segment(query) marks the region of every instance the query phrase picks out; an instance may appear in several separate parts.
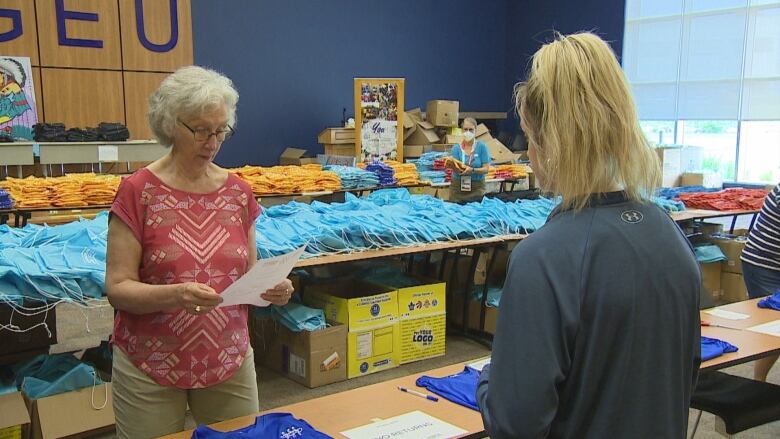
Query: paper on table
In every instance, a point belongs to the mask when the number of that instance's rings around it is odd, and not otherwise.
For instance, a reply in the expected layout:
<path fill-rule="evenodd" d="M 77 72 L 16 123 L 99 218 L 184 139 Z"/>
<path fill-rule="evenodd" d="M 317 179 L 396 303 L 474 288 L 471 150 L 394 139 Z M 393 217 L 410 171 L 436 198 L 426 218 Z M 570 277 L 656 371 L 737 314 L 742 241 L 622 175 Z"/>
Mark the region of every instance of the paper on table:
<path fill-rule="evenodd" d="M 775 336 L 780 336 L 780 320 L 776 320 L 774 321 L 754 326 L 746 329 L 751 331 L 756 332 L 762 333 Z"/>
<path fill-rule="evenodd" d="M 342 432 L 340 433 L 350 439 L 363 439 L 394 438 L 435 439 L 456 437 L 467 433 L 467 431 L 429 415 L 420 411 L 414 411 L 409 413 L 373 423 Z"/>
<path fill-rule="evenodd" d="M 704 312 L 713 316 L 731 320 L 741 320 L 748 319 L 750 316 L 746 314 L 734 312 L 716 308 L 708 310 Z"/>
<path fill-rule="evenodd" d="M 481 372 L 483 370 L 484 366 L 489 365 L 491 361 L 491 357 L 488 357 L 483 359 L 475 361 L 471 363 L 467 364 L 467 366 L 471 368 Z"/>
<path fill-rule="evenodd" d="M 241 304 L 247 304 L 259 306 L 269 306 L 269 302 L 261 298 L 260 294 L 282 282 L 292 270 L 305 249 L 305 245 L 287 254 L 271 258 L 258 260 L 252 268 L 239 279 L 224 290 L 221 295 L 223 300 L 219 307 Z"/>
<path fill-rule="evenodd" d="M 98 148 L 98 162 L 118 162 L 118 146 L 110 145 L 99 145 Z"/>

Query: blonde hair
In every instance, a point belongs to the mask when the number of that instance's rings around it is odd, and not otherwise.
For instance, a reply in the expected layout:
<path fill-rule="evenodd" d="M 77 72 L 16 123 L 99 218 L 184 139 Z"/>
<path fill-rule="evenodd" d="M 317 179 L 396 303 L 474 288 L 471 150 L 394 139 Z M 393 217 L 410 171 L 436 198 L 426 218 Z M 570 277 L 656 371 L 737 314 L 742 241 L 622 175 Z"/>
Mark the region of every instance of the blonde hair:
<path fill-rule="evenodd" d="M 624 74 L 610 47 L 599 37 L 591 33 L 578 33 L 565 36 L 559 34 L 554 41 L 543 46 L 533 56 L 531 71 L 527 82 L 515 85 L 515 108 L 527 131 L 526 135 L 537 151 L 537 163 L 532 164 L 543 177 L 542 184 L 544 189 L 562 197 L 562 207 L 579 210 L 587 206 L 591 195 L 622 188 L 630 200 L 647 201 L 660 181 L 660 167 L 657 156 L 648 143 L 640 128 L 634 101 Z"/>
<path fill-rule="evenodd" d="M 197 66 L 186 66 L 179 69 L 164 79 L 159 87 L 149 98 L 147 116 L 151 130 L 162 146 L 172 146 L 177 119 L 184 116 L 198 116 L 210 108 L 224 104 L 227 109 L 229 126 L 235 127 L 236 117 L 236 109 L 239 96 L 231 80 L 225 76 L 213 70 Z"/>

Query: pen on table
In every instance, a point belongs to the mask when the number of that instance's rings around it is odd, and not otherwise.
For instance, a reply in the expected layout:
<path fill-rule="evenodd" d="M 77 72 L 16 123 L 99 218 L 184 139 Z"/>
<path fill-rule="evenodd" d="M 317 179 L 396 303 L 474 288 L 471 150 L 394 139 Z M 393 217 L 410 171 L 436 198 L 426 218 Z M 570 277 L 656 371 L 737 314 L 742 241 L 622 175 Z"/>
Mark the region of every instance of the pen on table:
<path fill-rule="evenodd" d="M 419 392 L 408 388 L 399 386 L 398 389 L 401 391 L 418 396 L 422 398 L 424 398 L 434 402 L 438 402 L 438 397 Z"/>
<path fill-rule="evenodd" d="M 701 326 L 716 327 L 729 329 L 738 330 L 742 330 L 742 328 L 739 328 L 722 325 L 708 322 L 704 321 L 701 321 Z"/>

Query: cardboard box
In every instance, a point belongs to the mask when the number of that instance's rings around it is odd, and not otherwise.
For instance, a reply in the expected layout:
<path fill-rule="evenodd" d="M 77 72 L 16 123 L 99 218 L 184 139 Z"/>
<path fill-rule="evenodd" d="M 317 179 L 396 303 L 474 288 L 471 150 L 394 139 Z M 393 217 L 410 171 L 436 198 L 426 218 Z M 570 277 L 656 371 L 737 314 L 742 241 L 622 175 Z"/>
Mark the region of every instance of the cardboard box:
<path fill-rule="evenodd" d="M 476 127 L 475 132 L 475 136 L 476 138 L 481 140 L 480 137 L 483 137 L 489 139 L 493 137 L 490 134 L 489 130 L 485 124 L 481 123 Z"/>
<path fill-rule="evenodd" d="M 680 178 L 680 186 L 702 186 L 706 188 L 721 188 L 723 183 L 722 179 L 719 175 L 712 172 L 684 172 Z"/>
<path fill-rule="evenodd" d="M 430 151 L 437 152 L 450 152 L 452 148 L 452 145 L 446 144 L 434 144 L 430 145 Z"/>
<path fill-rule="evenodd" d="M 0 304 L 0 320 L 3 324 L 0 328 L 0 355 L 11 354 L 26 351 L 45 349 L 52 345 L 57 343 L 56 309 L 52 309 L 46 313 L 41 313 L 27 316 L 17 312 L 13 312 L 12 308 L 5 304 Z M 12 331 L 6 325 L 12 324 L 18 327 L 22 332 Z M 45 322 L 45 326 L 40 324 Z"/>
<path fill-rule="evenodd" d="M 354 279 L 343 279 L 338 281 L 322 282 L 307 287 L 303 300 L 307 305 L 324 310 L 327 320 L 338 322 L 347 325 L 347 377 L 352 378 L 396 367 L 400 364 L 400 332 L 397 291 L 385 287 Z"/>
<path fill-rule="evenodd" d="M 115 420 L 111 394 L 111 383 L 105 383 L 94 387 L 90 387 L 34 400 L 24 397 L 31 418 L 30 439 L 50 439 L 66 437 L 86 433 L 95 433 L 109 430 L 113 428 Z M 93 408 L 92 403 L 94 397 L 94 405 L 100 409 Z"/>
<path fill-rule="evenodd" d="M 325 155 L 332 156 L 356 157 L 356 145 L 353 143 L 355 142 L 347 144 L 324 144 L 324 149 Z"/>
<path fill-rule="evenodd" d="M 721 268 L 721 264 L 716 262 L 717 263 L 704 263 L 706 264 L 699 263 L 702 275 L 702 285 L 704 289 L 711 298 L 716 301 L 720 301 L 723 295 L 723 291 L 721 287 L 721 276 L 722 272 Z"/>
<path fill-rule="evenodd" d="M 460 144 L 464 139 L 465 138 L 461 135 L 447 135 L 442 139 L 444 144 L 451 145 Z"/>
<path fill-rule="evenodd" d="M 481 305 L 479 301 L 473 300 L 469 300 L 468 309 L 468 328 L 472 330 L 479 330 L 480 318 L 480 311 Z M 497 317 L 498 313 L 498 308 L 492 307 L 486 307 L 485 312 L 485 317 L 484 332 L 491 334 L 495 334 L 496 330 Z M 463 299 L 462 295 L 458 295 L 451 300 L 453 302 L 451 318 L 454 323 L 458 325 L 462 325 L 463 315 Z"/>
<path fill-rule="evenodd" d="M 310 388 L 314 388 L 329 384 L 347 380 L 347 326 L 334 321 L 329 327 L 316 331 L 308 331 L 294 332 L 270 318 L 255 318 L 254 333 L 259 340 L 264 340 L 264 352 L 257 352 L 261 364 L 284 375 L 288 378 Z"/>
<path fill-rule="evenodd" d="M 681 173 L 681 148 L 677 147 L 664 147 L 656 149 L 662 169 L 662 187 L 675 187 L 679 186 L 679 181 Z"/>
<path fill-rule="evenodd" d="M 415 121 L 415 127 L 411 132 L 407 138 L 405 135 L 404 145 L 405 147 L 409 145 L 428 145 L 439 142 L 439 137 L 435 131 L 435 127 L 430 123 L 426 121 Z"/>
<path fill-rule="evenodd" d="M 279 159 L 279 165 L 302 165 L 307 164 L 318 163 L 317 157 L 306 156 L 306 150 L 304 149 L 287 147 L 281 155 Z"/>
<path fill-rule="evenodd" d="M 0 395 L 0 439 L 21 439 L 28 436 L 30 422 L 30 416 L 22 395 L 19 391 L 4 395 Z"/>
<path fill-rule="evenodd" d="M 400 363 L 403 364 L 444 355 L 446 338 L 446 284 L 428 279 L 414 276 L 404 275 L 408 278 L 412 278 L 421 284 L 417 286 L 398 288 L 398 296 L 401 339 L 401 356 Z M 397 285 L 387 285 L 392 288 Z"/>
<path fill-rule="evenodd" d="M 492 161 L 495 164 L 511 163 L 519 159 L 520 155 L 515 153 L 510 150 L 497 139 L 491 139 L 490 141 L 486 142 Z"/>
<path fill-rule="evenodd" d="M 422 145 L 404 145 L 403 153 L 404 157 L 413 158 L 419 158 L 424 152 L 425 147 Z"/>
<path fill-rule="evenodd" d="M 729 303 L 747 300 L 748 296 L 747 289 L 742 275 L 728 272 L 721 272 L 721 278 L 722 300 Z"/>
<path fill-rule="evenodd" d="M 447 127 L 458 126 L 459 101 L 433 100 L 427 102 L 426 112 L 427 120 L 436 126 L 441 127 Z"/>
<path fill-rule="evenodd" d="M 722 271 L 727 273 L 742 274 L 742 264 L 740 258 L 741 253 L 747 241 L 746 236 L 732 235 L 713 235 L 708 238 L 709 241 L 719 246 L 721 250 L 727 258 L 727 260 L 721 262 L 722 266 Z"/>
<path fill-rule="evenodd" d="M 336 128 L 326 128 L 318 135 L 318 143 L 325 144 L 355 144 L 355 128 Z"/>

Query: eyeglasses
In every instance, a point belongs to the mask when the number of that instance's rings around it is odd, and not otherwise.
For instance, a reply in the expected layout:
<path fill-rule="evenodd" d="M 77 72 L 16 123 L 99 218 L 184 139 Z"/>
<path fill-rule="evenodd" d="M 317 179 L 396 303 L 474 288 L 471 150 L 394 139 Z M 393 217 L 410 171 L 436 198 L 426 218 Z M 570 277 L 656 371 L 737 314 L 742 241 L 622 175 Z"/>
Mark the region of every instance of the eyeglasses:
<path fill-rule="evenodd" d="M 177 119 L 178 122 L 193 134 L 195 141 L 200 142 L 207 142 L 213 135 L 219 143 L 229 139 L 234 133 L 235 131 L 231 126 L 227 125 L 227 129 L 219 130 L 213 132 L 208 129 L 194 129 L 189 126 L 182 121 Z"/>

